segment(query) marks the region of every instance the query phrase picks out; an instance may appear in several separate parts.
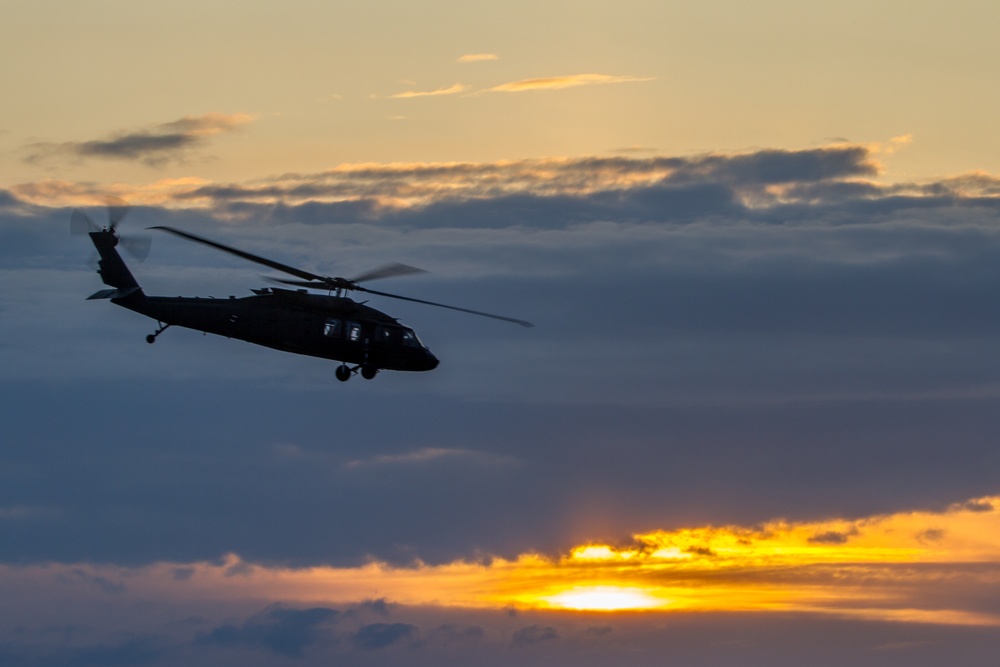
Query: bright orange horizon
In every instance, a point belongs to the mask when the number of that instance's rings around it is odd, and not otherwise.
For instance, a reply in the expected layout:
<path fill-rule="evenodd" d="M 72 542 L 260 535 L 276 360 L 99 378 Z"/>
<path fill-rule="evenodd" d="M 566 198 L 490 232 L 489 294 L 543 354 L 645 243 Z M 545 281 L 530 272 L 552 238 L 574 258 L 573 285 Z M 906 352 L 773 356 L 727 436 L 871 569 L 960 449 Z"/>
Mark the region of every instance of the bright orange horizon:
<path fill-rule="evenodd" d="M 3 580 L 40 581 L 61 571 L 85 569 L 96 577 L 125 579 L 137 594 L 177 600 L 190 598 L 279 600 L 294 604 L 343 603 L 378 598 L 402 605 L 453 608 L 636 612 L 796 612 L 907 622 L 987 626 L 1000 626 L 1000 615 L 939 604 L 950 583 L 994 585 L 1000 580 L 1000 496 L 971 500 L 938 512 L 905 512 L 856 520 L 834 520 L 806 523 L 775 521 L 756 527 L 725 526 L 659 531 L 636 535 L 629 545 L 584 544 L 557 558 L 531 553 L 508 559 L 399 567 L 380 562 L 349 568 L 328 567 L 282 568 L 244 562 L 232 554 L 222 563 L 164 563 L 133 569 L 104 565 L 55 565 L 2 568 Z M 181 580 L 175 576 L 179 568 L 189 571 Z"/>

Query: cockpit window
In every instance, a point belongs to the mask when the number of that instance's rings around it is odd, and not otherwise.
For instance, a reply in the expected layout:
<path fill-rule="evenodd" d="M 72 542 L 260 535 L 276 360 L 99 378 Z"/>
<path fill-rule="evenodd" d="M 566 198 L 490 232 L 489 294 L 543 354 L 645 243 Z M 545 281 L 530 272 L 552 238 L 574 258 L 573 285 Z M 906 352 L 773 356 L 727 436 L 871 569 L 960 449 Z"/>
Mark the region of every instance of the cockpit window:
<path fill-rule="evenodd" d="M 401 336 L 401 329 L 397 327 L 379 326 L 376 330 L 375 340 L 379 343 L 386 344 L 398 344 Z"/>
<path fill-rule="evenodd" d="M 415 333 L 411 330 L 407 329 L 402 329 L 402 341 L 404 346 L 418 348 L 422 346 Z"/>
<path fill-rule="evenodd" d="M 352 322 L 347 322 L 345 326 L 348 340 L 355 342 L 360 342 L 362 335 L 362 329 L 359 323 Z"/>

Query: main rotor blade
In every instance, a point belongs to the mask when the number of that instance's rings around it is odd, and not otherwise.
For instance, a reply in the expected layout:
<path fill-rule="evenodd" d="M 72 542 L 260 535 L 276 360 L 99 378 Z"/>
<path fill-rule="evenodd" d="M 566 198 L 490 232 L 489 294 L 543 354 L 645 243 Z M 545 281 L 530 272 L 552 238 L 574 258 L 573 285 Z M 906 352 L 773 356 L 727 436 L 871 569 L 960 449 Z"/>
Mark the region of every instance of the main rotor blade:
<path fill-rule="evenodd" d="M 418 272 L 421 270 L 403 265 L 392 265 L 375 270 L 352 281 L 341 278 L 332 278 L 318 275 L 277 262 L 180 230 L 166 226 L 154 226 L 149 229 L 158 229 L 223 251 L 228 253 L 308 281 L 303 283 L 292 281 L 277 279 L 281 283 L 312 288 L 347 289 L 360 291 L 391 298 L 444 308 L 518 324 L 524 327 L 534 327 L 532 323 L 522 320 L 485 312 L 369 289 L 356 284 L 361 280 L 370 280 L 380 277 Z"/>
<path fill-rule="evenodd" d="M 529 329 L 534 326 L 531 322 L 490 313 L 445 304 L 373 290 L 358 285 L 357 290 L 381 296 L 449 309 L 518 324 Z"/>
<path fill-rule="evenodd" d="M 314 289 L 326 289 L 326 284 L 313 281 L 307 281 L 291 280 L 268 276 L 264 276 L 264 279 L 270 282 Z"/>
<path fill-rule="evenodd" d="M 258 263 L 294 276 L 307 280 L 327 282 L 327 278 L 243 251 L 210 240 L 190 233 L 166 226 L 154 226 L 149 229 L 157 229 L 212 247 L 253 262 Z"/>
<path fill-rule="evenodd" d="M 398 276 L 409 275 L 417 273 L 425 273 L 426 270 L 411 266 L 399 263 L 392 263 L 374 269 L 350 279 L 351 282 L 357 283 L 379 279 Z"/>

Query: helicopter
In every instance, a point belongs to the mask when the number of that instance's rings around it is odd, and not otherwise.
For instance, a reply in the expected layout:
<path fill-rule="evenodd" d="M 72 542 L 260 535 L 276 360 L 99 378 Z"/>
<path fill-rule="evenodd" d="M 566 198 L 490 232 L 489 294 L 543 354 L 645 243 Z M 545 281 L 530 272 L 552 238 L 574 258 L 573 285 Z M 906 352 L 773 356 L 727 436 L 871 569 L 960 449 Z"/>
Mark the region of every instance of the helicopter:
<path fill-rule="evenodd" d="M 251 289 L 253 296 L 237 298 L 146 296 L 116 248 L 120 245 L 141 260 L 149 251 L 149 237 L 122 237 L 116 230 L 130 208 L 125 202 L 109 197 L 107 225 L 101 227 L 79 208 L 71 214 L 70 232 L 88 235 L 99 253 L 98 272 L 108 288 L 94 293 L 87 299 L 103 299 L 156 320 L 159 327 L 145 338 L 152 345 L 168 327 L 177 326 L 240 340 L 282 351 L 342 362 L 335 371 L 336 379 L 346 381 L 359 372 L 363 378 L 371 380 L 382 370 L 405 371 L 431 371 L 439 365 L 439 361 L 410 328 L 400 323 L 398 319 L 347 296 L 352 291 L 439 307 L 531 327 L 530 321 L 369 289 L 359 283 L 377 279 L 424 272 L 420 269 L 402 264 L 389 264 L 350 279 L 315 274 L 168 226 L 149 227 L 255 262 L 294 277 L 269 279 L 298 289 L 270 287 Z M 326 294 L 310 293 L 309 289 L 324 290 Z"/>

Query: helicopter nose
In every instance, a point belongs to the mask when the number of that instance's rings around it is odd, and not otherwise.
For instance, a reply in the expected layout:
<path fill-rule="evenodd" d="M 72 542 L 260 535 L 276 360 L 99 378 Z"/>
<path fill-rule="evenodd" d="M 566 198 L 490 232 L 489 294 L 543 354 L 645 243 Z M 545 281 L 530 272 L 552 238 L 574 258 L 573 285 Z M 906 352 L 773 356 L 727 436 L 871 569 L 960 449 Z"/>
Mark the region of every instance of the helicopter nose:
<path fill-rule="evenodd" d="M 439 361 L 428 349 L 425 353 L 424 363 L 425 367 L 424 370 L 433 370 L 439 365 Z"/>

